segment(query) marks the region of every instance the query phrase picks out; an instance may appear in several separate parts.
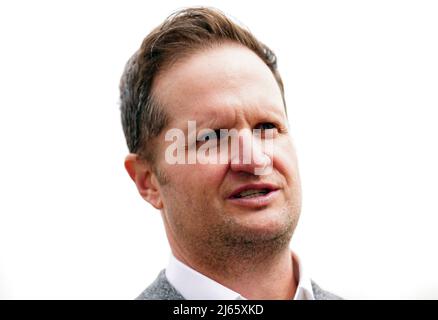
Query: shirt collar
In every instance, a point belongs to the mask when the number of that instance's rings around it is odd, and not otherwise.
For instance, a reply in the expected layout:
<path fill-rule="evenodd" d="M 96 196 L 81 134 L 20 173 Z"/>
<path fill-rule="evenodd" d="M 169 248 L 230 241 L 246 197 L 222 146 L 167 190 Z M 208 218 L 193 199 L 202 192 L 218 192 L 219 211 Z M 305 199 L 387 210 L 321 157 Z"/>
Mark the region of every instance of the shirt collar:
<path fill-rule="evenodd" d="M 186 300 L 247 300 L 236 292 L 228 288 L 200 273 L 180 261 L 172 254 L 171 254 L 168 265 L 165 272 L 168 280 L 181 294 Z M 296 255 L 295 253 L 292 253 L 294 268 L 297 272 L 297 279 L 298 285 L 295 293 L 294 300 L 314 300 L 313 292 L 310 279 L 305 273 L 300 259 Z"/>
<path fill-rule="evenodd" d="M 181 294 L 186 300 L 230 300 L 243 299 L 239 294 L 215 281 L 191 268 L 177 259 L 171 253 L 168 266 L 166 269 L 166 276 L 168 280 Z"/>
<path fill-rule="evenodd" d="M 294 270 L 296 270 L 297 283 L 298 283 L 296 291 L 293 300 L 315 300 L 312 287 L 311 281 L 305 272 L 306 269 L 304 268 L 301 260 L 296 254 L 292 252 L 292 257 L 294 265 Z"/>

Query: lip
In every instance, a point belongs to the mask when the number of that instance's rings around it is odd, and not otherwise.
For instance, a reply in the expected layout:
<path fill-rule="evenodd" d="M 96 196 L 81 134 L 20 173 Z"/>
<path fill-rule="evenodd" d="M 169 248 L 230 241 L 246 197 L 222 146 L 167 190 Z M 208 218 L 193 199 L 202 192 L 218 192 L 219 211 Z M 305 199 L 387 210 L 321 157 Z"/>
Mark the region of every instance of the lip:
<path fill-rule="evenodd" d="M 269 205 L 271 203 L 272 203 L 278 194 L 280 189 L 277 185 L 262 183 L 264 184 L 250 184 L 242 186 L 234 190 L 227 199 L 227 200 L 236 205 L 251 208 L 257 208 Z M 255 197 L 249 198 L 233 198 L 233 196 L 243 191 L 249 189 L 270 189 L 269 193 Z"/>

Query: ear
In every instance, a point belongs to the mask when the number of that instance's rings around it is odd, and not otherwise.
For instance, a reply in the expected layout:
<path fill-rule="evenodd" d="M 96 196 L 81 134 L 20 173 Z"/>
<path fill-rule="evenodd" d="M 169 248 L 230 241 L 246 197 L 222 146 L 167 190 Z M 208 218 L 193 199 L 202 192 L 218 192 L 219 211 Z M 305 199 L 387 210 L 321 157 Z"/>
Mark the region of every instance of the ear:
<path fill-rule="evenodd" d="M 134 182 L 142 198 L 148 202 L 157 209 L 163 209 L 163 204 L 161 198 L 158 181 L 155 176 L 149 164 L 145 160 L 140 160 L 138 154 L 130 154 L 126 156 L 124 164 L 127 171 L 129 175 Z"/>

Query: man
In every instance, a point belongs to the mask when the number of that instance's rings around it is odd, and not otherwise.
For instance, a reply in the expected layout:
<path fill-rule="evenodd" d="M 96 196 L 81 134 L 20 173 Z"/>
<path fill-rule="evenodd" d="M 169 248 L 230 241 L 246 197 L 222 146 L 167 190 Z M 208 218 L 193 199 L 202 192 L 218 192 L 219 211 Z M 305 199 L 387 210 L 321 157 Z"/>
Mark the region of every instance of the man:
<path fill-rule="evenodd" d="M 120 85 L 122 122 L 130 153 L 125 159 L 125 167 L 142 197 L 160 211 L 172 253 L 168 266 L 137 299 L 337 299 L 334 295 L 322 290 L 306 276 L 298 258 L 289 248 L 289 243 L 299 218 L 301 206 L 301 189 L 296 157 L 288 129 L 283 87 L 274 53 L 247 31 L 233 22 L 217 10 L 208 8 L 190 8 L 175 13 L 146 37 L 140 48 L 127 63 Z"/>

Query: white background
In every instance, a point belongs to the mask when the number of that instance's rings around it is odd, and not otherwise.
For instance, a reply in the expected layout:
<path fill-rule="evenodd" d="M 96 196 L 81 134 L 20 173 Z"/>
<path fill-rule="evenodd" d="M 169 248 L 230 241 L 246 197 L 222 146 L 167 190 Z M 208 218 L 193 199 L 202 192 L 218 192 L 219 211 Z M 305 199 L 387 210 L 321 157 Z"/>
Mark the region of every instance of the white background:
<path fill-rule="evenodd" d="M 159 214 L 141 199 L 122 165 L 127 151 L 120 123 L 118 99 L 118 83 L 125 63 L 151 29 L 177 8 L 192 5 L 213 5 L 241 21 L 259 38 L 276 52 L 285 84 L 290 121 L 299 156 L 304 195 L 303 213 L 291 246 L 302 258 L 309 273 L 321 286 L 346 298 L 371 299 L 438 298 L 438 225 L 437 170 L 438 104 L 438 6 L 436 1 L 202 1 L 2 1 L 0 9 L 0 299 L 132 299 L 144 289 L 167 263 L 169 251 Z"/>

